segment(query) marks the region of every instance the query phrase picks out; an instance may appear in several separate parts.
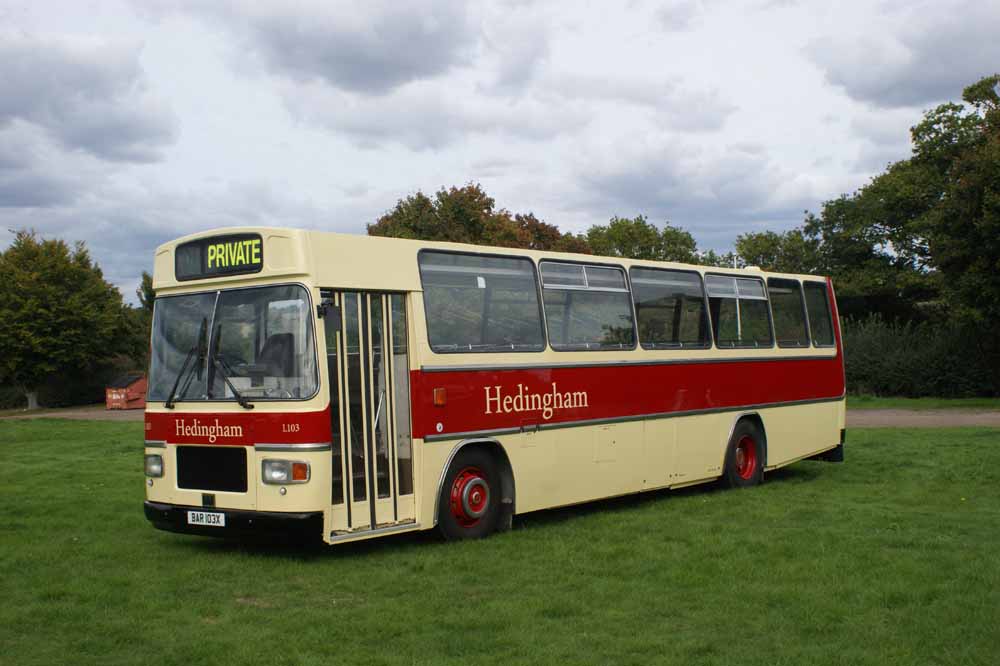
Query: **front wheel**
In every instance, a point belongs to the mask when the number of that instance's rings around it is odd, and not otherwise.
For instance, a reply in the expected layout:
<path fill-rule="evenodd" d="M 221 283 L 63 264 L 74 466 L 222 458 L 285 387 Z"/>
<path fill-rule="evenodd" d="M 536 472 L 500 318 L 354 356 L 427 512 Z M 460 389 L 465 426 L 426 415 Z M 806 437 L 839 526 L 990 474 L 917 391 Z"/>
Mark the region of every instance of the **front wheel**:
<path fill-rule="evenodd" d="M 495 462 L 487 452 L 476 449 L 460 451 L 449 466 L 438 502 L 438 527 L 445 538 L 451 540 L 482 538 L 497 530 L 500 504 L 500 484 Z"/>
<path fill-rule="evenodd" d="M 742 420 L 735 427 L 728 445 L 723 477 L 730 487 L 747 487 L 759 484 L 762 480 L 764 459 L 763 437 L 758 427 L 749 420 Z"/>

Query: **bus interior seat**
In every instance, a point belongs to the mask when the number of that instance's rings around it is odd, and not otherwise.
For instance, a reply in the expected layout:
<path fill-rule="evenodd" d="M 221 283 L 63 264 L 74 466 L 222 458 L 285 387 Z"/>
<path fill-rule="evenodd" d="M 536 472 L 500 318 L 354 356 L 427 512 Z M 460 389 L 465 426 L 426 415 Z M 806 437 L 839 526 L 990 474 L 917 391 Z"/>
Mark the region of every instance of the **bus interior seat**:
<path fill-rule="evenodd" d="M 295 376 L 294 351 L 294 341 L 292 333 L 280 333 L 269 336 L 266 340 L 260 352 L 257 364 L 267 368 L 268 375 L 272 376 L 287 377 Z"/>

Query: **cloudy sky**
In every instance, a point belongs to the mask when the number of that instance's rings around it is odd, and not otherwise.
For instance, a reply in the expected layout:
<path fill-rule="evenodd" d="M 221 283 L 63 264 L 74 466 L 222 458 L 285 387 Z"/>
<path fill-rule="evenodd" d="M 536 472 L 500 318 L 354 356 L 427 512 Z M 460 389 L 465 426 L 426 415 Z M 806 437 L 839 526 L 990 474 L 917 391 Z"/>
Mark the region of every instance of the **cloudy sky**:
<path fill-rule="evenodd" d="M 889 162 L 909 155 L 908 128 L 938 102 L 959 99 L 963 86 L 1000 69 L 1000 3 L 903 0 L 834 3 L 787 0 L 641 0 L 614 2 L 499 0 L 463 3 L 442 0 L 241 2 L 237 0 L 53 1 L 0 2 L 0 245 L 10 244 L 7 229 L 34 228 L 44 235 L 86 241 L 110 280 L 131 300 L 141 270 L 149 269 L 156 244 L 193 231 L 229 225 L 274 224 L 359 233 L 400 198 L 415 191 L 479 181 L 503 208 L 533 213 L 565 230 L 581 231 L 614 215 L 644 214 L 657 224 L 667 220 L 692 231 L 702 248 L 727 249 L 741 231 L 791 228 L 823 201 L 861 186 Z"/>

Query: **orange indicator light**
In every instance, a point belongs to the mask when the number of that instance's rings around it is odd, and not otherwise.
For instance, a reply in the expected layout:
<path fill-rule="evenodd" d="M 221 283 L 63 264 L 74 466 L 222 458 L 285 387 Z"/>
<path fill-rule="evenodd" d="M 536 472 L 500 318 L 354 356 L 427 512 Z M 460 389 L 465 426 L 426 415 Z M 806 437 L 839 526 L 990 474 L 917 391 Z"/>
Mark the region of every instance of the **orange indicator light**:
<path fill-rule="evenodd" d="M 438 407 L 444 407 L 447 401 L 446 388 L 433 388 L 433 404 Z"/>
<path fill-rule="evenodd" d="M 308 464 L 296 462 L 292 464 L 292 481 L 307 481 L 309 478 L 309 473 Z"/>

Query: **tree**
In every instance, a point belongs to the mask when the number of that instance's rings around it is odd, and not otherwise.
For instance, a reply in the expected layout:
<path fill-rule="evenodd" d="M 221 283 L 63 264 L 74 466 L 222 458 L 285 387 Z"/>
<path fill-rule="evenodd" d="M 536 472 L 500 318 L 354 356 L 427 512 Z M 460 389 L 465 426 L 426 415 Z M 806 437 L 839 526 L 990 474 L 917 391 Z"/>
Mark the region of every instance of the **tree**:
<path fill-rule="evenodd" d="M 0 256 L 0 381 L 15 385 L 25 396 L 30 410 L 38 407 L 38 388 L 53 375 L 72 375 L 98 368 L 118 347 L 118 340 L 127 327 L 120 292 L 104 280 L 100 268 L 93 263 L 83 243 L 77 243 L 72 249 L 62 240 L 38 238 L 34 231 L 18 231 L 13 242 Z"/>
<path fill-rule="evenodd" d="M 701 265 L 706 266 L 722 268 L 742 268 L 747 265 L 745 261 L 734 252 L 719 253 L 712 249 L 705 251 L 699 251 L 694 262 Z"/>
<path fill-rule="evenodd" d="M 634 218 L 613 217 L 607 225 L 594 225 L 587 231 L 587 239 L 591 249 L 595 254 L 646 260 L 671 261 L 692 263 L 697 261 L 697 247 L 694 239 L 689 232 L 666 223 L 661 231 L 644 216 L 640 215 Z"/>
<path fill-rule="evenodd" d="M 132 361 L 132 368 L 147 368 L 155 294 L 152 284 L 152 275 L 143 270 L 140 284 L 135 292 L 140 304 L 139 308 L 126 307 L 126 318 L 129 323 L 128 350 L 127 354 Z"/>
<path fill-rule="evenodd" d="M 942 192 L 920 221 L 919 232 L 927 239 L 926 252 L 930 264 L 941 273 L 943 291 L 958 307 L 961 314 L 992 330 L 1000 321 L 1000 96 L 997 91 L 1000 84 L 1000 75 L 992 75 L 966 88 L 963 93 L 963 100 L 973 108 L 972 114 L 964 115 L 959 111 L 950 108 L 951 117 L 945 124 L 961 128 L 943 136 L 934 135 L 934 143 L 919 146 L 914 159 L 931 162 L 938 159 L 943 182 Z M 962 146 L 957 150 L 945 150 L 955 145 Z M 941 158 L 942 153 L 951 159 Z"/>
<path fill-rule="evenodd" d="M 155 298 L 155 292 L 152 285 L 152 275 L 143 270 L 140 285 L 136 290 L 136 295 L 140 303 L 142 309 L 151 315 L 153 311 L 153 305 Z"/>
<path fill-rule="evenodd" d="M 757 266 L 770 271 L 793 273 L 813 273 L 819 269 L 818 242 L 815 238 L 807 238 L 801 229 L 794 229 L 781 234 L 769 231 L 743 234 L 736 238 L 736 252 L 745 264 Z"/>
<path fill-rule="evenodd" d="M 835 276 L 843 312 L 850 315 L 877 311 L 895 318 L 914 319 L 929 311 L 947 310 L 953 315 L 976 321 L 1000 321 L 1000 161 L 1000 75 L 993 75 L 968 86 L 963 93 L 964 105 L 948 102 L 929 111 L 911 130 L 913 148 L 911 157 L 893 164 L 852 195 L 825 202 L 819 216 L 808 214 L 802 229 L 805 238 L 816 243 L 819 270 Z"/>
<path fill-rule="evenodd" d="M 532 213 L 512 214 L 505 209 L 496 209 L 494 200 L 486 194 L 479 184 L 469 184 L 463 187 L 438 190 L 433 199 L 419 192 L 398 201 L 394 209 L 367 226 L 368 235 L 427 240 L 445 241 L 530 249 L 588 253 L 589 249 L 583 237 L 561 232 L 557 227 L 537 219 Z"/>

